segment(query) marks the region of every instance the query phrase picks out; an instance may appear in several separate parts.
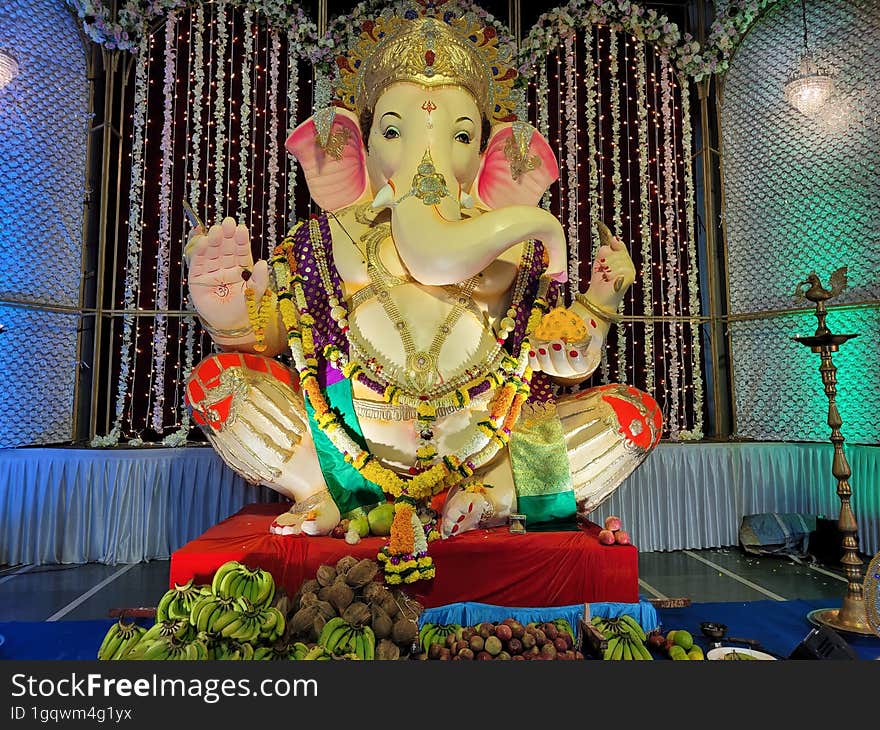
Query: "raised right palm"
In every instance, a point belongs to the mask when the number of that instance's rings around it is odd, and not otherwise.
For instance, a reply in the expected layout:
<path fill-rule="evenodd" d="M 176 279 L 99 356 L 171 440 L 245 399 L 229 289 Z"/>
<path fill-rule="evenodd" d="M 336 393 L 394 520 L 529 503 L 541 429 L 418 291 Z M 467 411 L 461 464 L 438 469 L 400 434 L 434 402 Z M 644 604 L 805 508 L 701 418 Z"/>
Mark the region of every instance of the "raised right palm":
<path fill-rule="evenodd" d="M 263 260 L 254 263 L 251 251 L 248 229 L 243 225 L 237 225 L 233 218 L 227 216 L 220 225 L 212 225 L 206 235 L 200 227 L 194 230 L 187 245 L 186 250 L 189 271 L 188 282 L 191 301 L 204 322 L 212 329 L 232 332 L 246 329 L 249 325 L 245 288 L 253 288 L 255 301 L 259 302 L 267 288 L 269 275 L 267 263 Z"/>

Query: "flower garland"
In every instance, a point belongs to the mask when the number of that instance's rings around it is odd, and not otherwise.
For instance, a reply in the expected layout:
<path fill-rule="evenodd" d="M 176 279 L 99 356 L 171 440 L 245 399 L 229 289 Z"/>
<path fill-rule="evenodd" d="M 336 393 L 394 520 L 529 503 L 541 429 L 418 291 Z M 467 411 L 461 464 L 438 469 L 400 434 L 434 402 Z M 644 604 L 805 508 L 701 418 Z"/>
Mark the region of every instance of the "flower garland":
<path fill-rule="evenodd" d="M 194 60 L 192 65 L 194 77 L 192 100 L 189 114 L 191 125 L 190 147 L 197 153 L 191 156 L 192 170 L 191 174 L 189 196 L 190 203 L 196 211 L 201 208 L 201 148 L 203 132 L 202 118 L 205 81 L 204 45 L 203 40 L 205 36 L 205 21 L 204 4 L 196 4 L 195 26 L 191 34 L 191 41 L 194 46 Z"/>
<path fill-rule="evenodd" d="M 298 110 L 299 65 L 296 57 L 289 57 L 288 63 L 287 100 L 287 129 L 291 130 L 297 126 Z M 287 189 L 286 220 L 291 221 L 295 220 L 297 171 L 298 167 L 296 158 L 292 155 L 286 155 L 287 168 L 286 172 L 287 178 Z"/>
<path fill-rule="evenodd" d="M 227 187 L 225 178 L 227 154 L 226 141 L 227 124 L 226 119 L 226 58 L 228 43 L 228 30 L 227 3 L 221 0 L 216 5 L 215 23 L 217 27 L 216 46 L 216 65 L 215 78 L 212 84 L 216 90 L 213 113 L 214 133 L 214 216 L 218 222 L 225 216 Z"/>
<path fill-rule="evenodd" d="M 165 26 L 165 64 L 163 86 L 163 124 L 160 148 L 162 155 L 160 179 L 160 201 L 170 201 L 171 195 L 174 142 L 173 138 L 175 89 L 177 58 L 177 14 L 173 11 L 167 15 Z M 155 319 L 153 341 L 152 391 L 153 395 L 151 425 L 154 431 L 161 433 L 163 426 L 163 412 L 165 397 L 165 372 L 168 339 L 167 330 L 167 315 L 157 314 Z M 171 223 L 170 207 L 162 204 L 159 213 L 158 242 L 156 267 L 157 277 L 155 304 L 156 310 L 166 310 L 168 306 L 168 280 L 170 273 Z"/>
<path fill-rule="evenodd" d="M 276 239 L 276 227 L 277 205 L 280 172 L 278 134 L 278 107 L 280 103 L 279 84 L 281 45 L 280 34 L 273 29 L 270 34 L 269 74 L 267 96 L 270 115 L 268 125 L 269 138 L 266 145 L 268 184 L 268 200 L 264 238 L 268 246 L 274 246 Z"/>
<path fill-rule="evenodd" d="M 699 274 L 696 246 L 694 210 L 695 210 L 693 164 L 693 157 L 689 152 L 692 148 L 692 135 L 690 111 L 690 95 L 688 86 L 682 86 L 681 91 L 682 138 L 685 166 L 685 208 L 687 231 L 687 241 L 688 263 L 687 276 L 689 300 L 689 315 L 692 317 L 700 315 Z M 696 439 L 702 438 L 703 414 L 703 389 L 700 323 L 692 323 L 692 348 L 691 365 L 695 422 L 689 436 Z M 678 436 L 683 439 L 684 430 Z"/>
<path fill-rule="evenodd" d="M 654 45 L 660 53 L 674 60 L 679 71 L 696 80 L 726 71 L 731 57 L 749 28 L 763 12 L 783 0 L 730 0 L 710 28 L 710 33 L 703 46 L 654 9 L 647 9 L 629 0 L 574 0 L 541 16 L 518 50 L 504 25 L 473 2 L 462 0 L 458 6 L 483 22 L 493 25 L 525 77 L 532 76 L 537 65 L 555 46 L 558 38 L 572 29 L 597 24 L 608 24 Z M 329 66 L 335 55 L 350 43 L 353 31 L 385 4 L 380 0 L 361 3 L 349 14 L 334 18 L 323 37 L 318 38 L 316 27 L 299 5 L 292 5 L 282 0 L 238 0 L 232 5 L 243 5 L 262 15 L 275 26 L 296 32 L 299 40 L 290 47 L 292 55 Z M 137 0 L 126 0 L 114 22 L 110 3 L 103 0 L 65 0 L 83 22 L 83 30 L 90 39 L 108 49 L 136 52 L 150 22 L 169 11 L 186 8 L 187 0 L 151 0 L 146 6 Z M 398 2 L 390 7 L 412 9 L 415 2 Z"/>
<path fill-rule="evenodd" d="M 238 160 L 239 164 L 238 181 L 238 220 L 243 221 L 247 217 L 250 200 L 248 181 L 250 172 L 251 150 L 251 118 L 252 86 L 251 79 L 254 50 L 254 34 L 253 11 L 250 7 L 246 7 L 243 13 L 243 28 L 242 57 L 240 75 L 242 88 L 241 95 L 239 145 Z"/>
<path fill-rule="evenodd" d="M 622 196 L 621 153 L 620 139 L 621 133 L 621 120 L 619 74 L 619 33 L 612 31 L 610 35 L 609 61 L 610 71 L 610 109 L 612 176 L 612 218 L 614 233 L 623 239 L 622 220 L 623 209 Z M 627 343 L 624 322 L 619 322 L 617 333 L 617 379 L 622 382 L 626 380 L 626 349 Z M 626 301 L 622 298 L 617 311 L 623 313 Z"/>
<path fill-rule="evenodd" d="M 538 73 L 536 100 L 536 109 L 537 127 L 539 131 L 545 139 L 549 139 L 549 89 L 547 72 L 545 63 L 540 69 Z M 541 204 L 544 209 L 549 210 L 551 203 L 551 194 L 548 188 L 542 197 Z"/>
<path fill-rule="evenodd" d="M 647 51 L 646 44 L 637 38 L 636 44 L 637 76 L 636 80 L 638 117 L 637 121 L 639 157 L 640 215 L 641 263 L 640 281 L 643 294 L 643 311 L 646 317 L 653 315 L 653 269 L 650 194 L 649 181 L 650 173 L 648 137 L 648 127 L 647 76 L 645 55 Z M 646 321 L 644 339 L 646 389 L 649 394 L 654 394 L 654 358 L 653 354 L 654 324 Z"/>
<path fill-rule="evenodd" d="M 140 38 L 139 56 L 135 65 L 135 73 L 132 128 L 131 179 L 128 224 L 128 233 L 124 289 L 124 307 L 127 313 L 136 308 L 136 295 L 140 280 L 140 261 L 142 226 L 144 158 L 146 118 L 147 114 L 147 92 L 149 69 L 148 49 L 149 37 L 143 34 Z M 104 447 L 115 446 L 119 441 L 129 379 L 134 355 L 133 341 L 134 315 L 126 313 L 123 318 L 120 353 L 120 368 L 116 386 L 115 415 L 110 431 L 104 436 L 95 436 L 90 443 L 94 447 Z"/>
<path fill-rule="evenodd" d="M 578 129 L 577 80 L 577 61 L 575 53 L 576 35 L 570 32 L 564 39 L 565 69 L 565 85 L 564 116 L 559 122 L 565 126 L 567 205 L 567 235 L 569 247 L 569 290 L 574 293 L 579 292 L 580 276 L 578 201 L 579 178 L 578 171 L 578 146 L 577 133 Z"/>
<path fill-rule="evenodd" d="M 667 314 L 673 316 L 677 314 L 676 307 L 678 296 L 678 271 L 675 265 L 677 246 L 677 216 L 673 204 L 673 182 L 676 176 L 675 153 L 673 134 L 674 109 L 673 105 L 671 71 L 668 60 L 660 57 L 661 73 L 660 77 L 661 99 L 661 114 L 663 125 L 663 143 L 660 148 L 660 161 L 663 172 L 664 232 L 666 260 L 665 280 L 666 284 Z M 675 439 L 680 428 L 679 417 L 680 394 L 679 387 L 681 367 L 677 343 L 679 338 L 675 336 L 668 349 L 670 357 L 666 392 L 670 398 L 669 421 L 669 432 L 671 437 Z M 676 323 L 670 323 L 670 331 L 675 333 L 679 327 Z"/>

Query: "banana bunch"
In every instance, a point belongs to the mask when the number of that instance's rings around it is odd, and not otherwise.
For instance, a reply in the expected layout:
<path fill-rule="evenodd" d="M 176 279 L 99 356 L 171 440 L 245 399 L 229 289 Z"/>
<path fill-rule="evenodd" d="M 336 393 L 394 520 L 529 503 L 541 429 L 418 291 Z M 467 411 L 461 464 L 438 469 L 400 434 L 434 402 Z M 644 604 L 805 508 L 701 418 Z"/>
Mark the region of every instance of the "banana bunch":
<path fill-rule="evenodd" d="M 556 625 L 559 630 L 564 632 L 569 635 L 572 640 L 573 644 L 576 643 L 576 636 L 574 631 L 570 623 L 567 619 L 561 618 L 557 618 L 552 621 L 553 624 Z"/>
<path fill-rule="evenodd" d="M 119 659 L 127 655 L 140 641 L 146 630 L 133 622 L 124 624 L 121 618 L 108 631 L 99 649 L 97 656 L 97 660 L 110 660 Z"/>
<path fill-rule="evenodd" d="M 255 652 L 254 648 L 250 643 L 233 640 L 219 640 L 214 647 L 214 659 L 219 660 L 243 660 L 248 661 L 255 659 Z"/>
<path fill-rule="evenodd" d="M 224 627 L 250 606 L 245 598 L 226 598 L 210 595 L 199 598 L 193 606 L 189 618 L 190 622 L 197 632 L 220 633 L 220 629 L 217 625 L 222 619 Z"/>
<path fill-rule="evenodd" d="M 188 619 L 194 604 L 197 600 L 211 592 L 209 586 L 197 586 L 192 579 L 183 585 L 175 584 L 174 588 L 166 592 L 161 599 L 157 608 L 156 619 L 158 623 L 170 620 Z"/>
<path fill-rule="evenodd" d="M 615 637 L 620 636 L 627 635 L 643 643 L 647 638 L 645 632 L 637 621 L 632 616 L 624 615 L 619 617 L 609 618 L 593 617 L 592 624 L 609 640 Z"/>
<path fill-rule="evenodd" d="M 332 654 L 327 651 L 324 647 L 319 644 L 309 650 L 302 656 L 302 660 L 332 660 Z"/>
<path fill-rule="evenodd" d="M 152 642 L 137 658 L 144 660 L 205 660 L 209 658 L 209 651 L 205 642 L 198 639 L 187 641 L 181 640 L 172 635 L 160 637 Z"/>
<path fill-rule="evenodd" d="M 652 660 L 653 658 L 644 643 L 630 633 L 622 633 L 609 639 L 608 646 L 603 655 L 603 659 L 608 660 Z"/>
<path fill-rule="evenodd" d="M 236 561 L 229 561 L 220 567 L 215 574 L 211 586 L 212 593 L 217 597 L 226 598 L 247 598 L 253 606 L 263 607 L 271 604 L 275 594 L 275 583 L 270 573 L 261 569 L 252 570 Z"/>
<path fill-rule="evenodd" d="M 195 633 L 189 621 L 185 619 L 169 620 L 158 622 L 144 633 L 138 643 L 127 653 L 120 658 L 128 660 L 136 660 L 143 659 L 146 652 L 155 641 L 168 637 L 173 637 L 183 642 L 187 642 L 195 638 Z"/>
<path fill-rule="evenodd" d="M 442 646 L 446 646 L 447 637 L 451 634 L 455 634 L 463 629 L 457 624 L 440 625 L 431 623 L 425 623 L 419 631 L 419 643 L 423 651 L 427 653 L 431 645 L 436 643 Z"/>
<path fill-rule="evenodd" d="M 253 659 L 264 661 L 285 661 L 295 659 L 294 650 L 291 646 L 284 644 L 277 644 L 270 646 L 260 646 L 254 649 Z"/>
<path fill-rule="evenodd" d="M 291 653 L 290 660 L 304 660 L 311 648 L 302 642 L 295 642 L 291 647 Z"/>
<path fill-rule="evenodd" d="M 335 617 L 327 621 L 320 634 L 318 641 L 318 645 L 324 648 L 330 655 L 338 655 L 355 654 L 359 659 L 372 661 L 375 657 L 375 649 L 376 643 L 375 636 L 371 628 L 367 626 L 355 626 L 347 622 L 342 617 Z"/>

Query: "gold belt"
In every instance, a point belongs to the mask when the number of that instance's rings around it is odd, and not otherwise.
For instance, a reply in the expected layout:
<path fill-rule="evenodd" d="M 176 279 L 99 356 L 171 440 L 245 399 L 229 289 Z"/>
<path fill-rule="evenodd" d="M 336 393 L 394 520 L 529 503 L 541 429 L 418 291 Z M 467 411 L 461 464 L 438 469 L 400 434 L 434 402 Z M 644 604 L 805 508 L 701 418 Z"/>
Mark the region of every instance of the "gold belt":
<path fill-rule="evenodd" d="M 416 408 L 405 404 L 394 405 L 376 401 L 364 399 L 352 398 L 354 410 L 357 416 L 374 420 L 393 421 L 398 422 L 416 420 L 418 415 Z M 441 406 L 436 409 L 436 417 L 441 418 L 461 410 L 462 406 L 450 405 L 448 406 Z M 477 396 L 466 408 L 479 407 L 483 398 Z"/>

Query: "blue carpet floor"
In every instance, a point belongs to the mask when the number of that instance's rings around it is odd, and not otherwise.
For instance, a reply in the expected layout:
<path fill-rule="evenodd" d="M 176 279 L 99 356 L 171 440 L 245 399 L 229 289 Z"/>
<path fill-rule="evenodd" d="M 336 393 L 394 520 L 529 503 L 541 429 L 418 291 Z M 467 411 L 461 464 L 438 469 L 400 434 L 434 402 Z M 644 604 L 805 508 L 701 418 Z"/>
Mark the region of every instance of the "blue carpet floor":
<path fill-rule="evenodd" d="M 658 610 L 663 632 L 675 629 L 688 629 L 705 649 L 706 644 L 698 627 L 702 621 L 712 621 L 728 625 L 728 636 L 755 639 L 769 652 L 787 657 L 813 627 L 805 617 L 810 610 L 836 606 L 838 602 L 794 600 L 785 602 L 767 601 L 694 604 L 688 608 Z M 0 623 L 0 634 L 5 638 L 0 648 L 0 660 L 86 660 L 93 659 L 112 620 L 94 621 L 18 622 Z M 880 638 L 846 636 L 847 640 L 862 659 L 880 659 Z"/>

